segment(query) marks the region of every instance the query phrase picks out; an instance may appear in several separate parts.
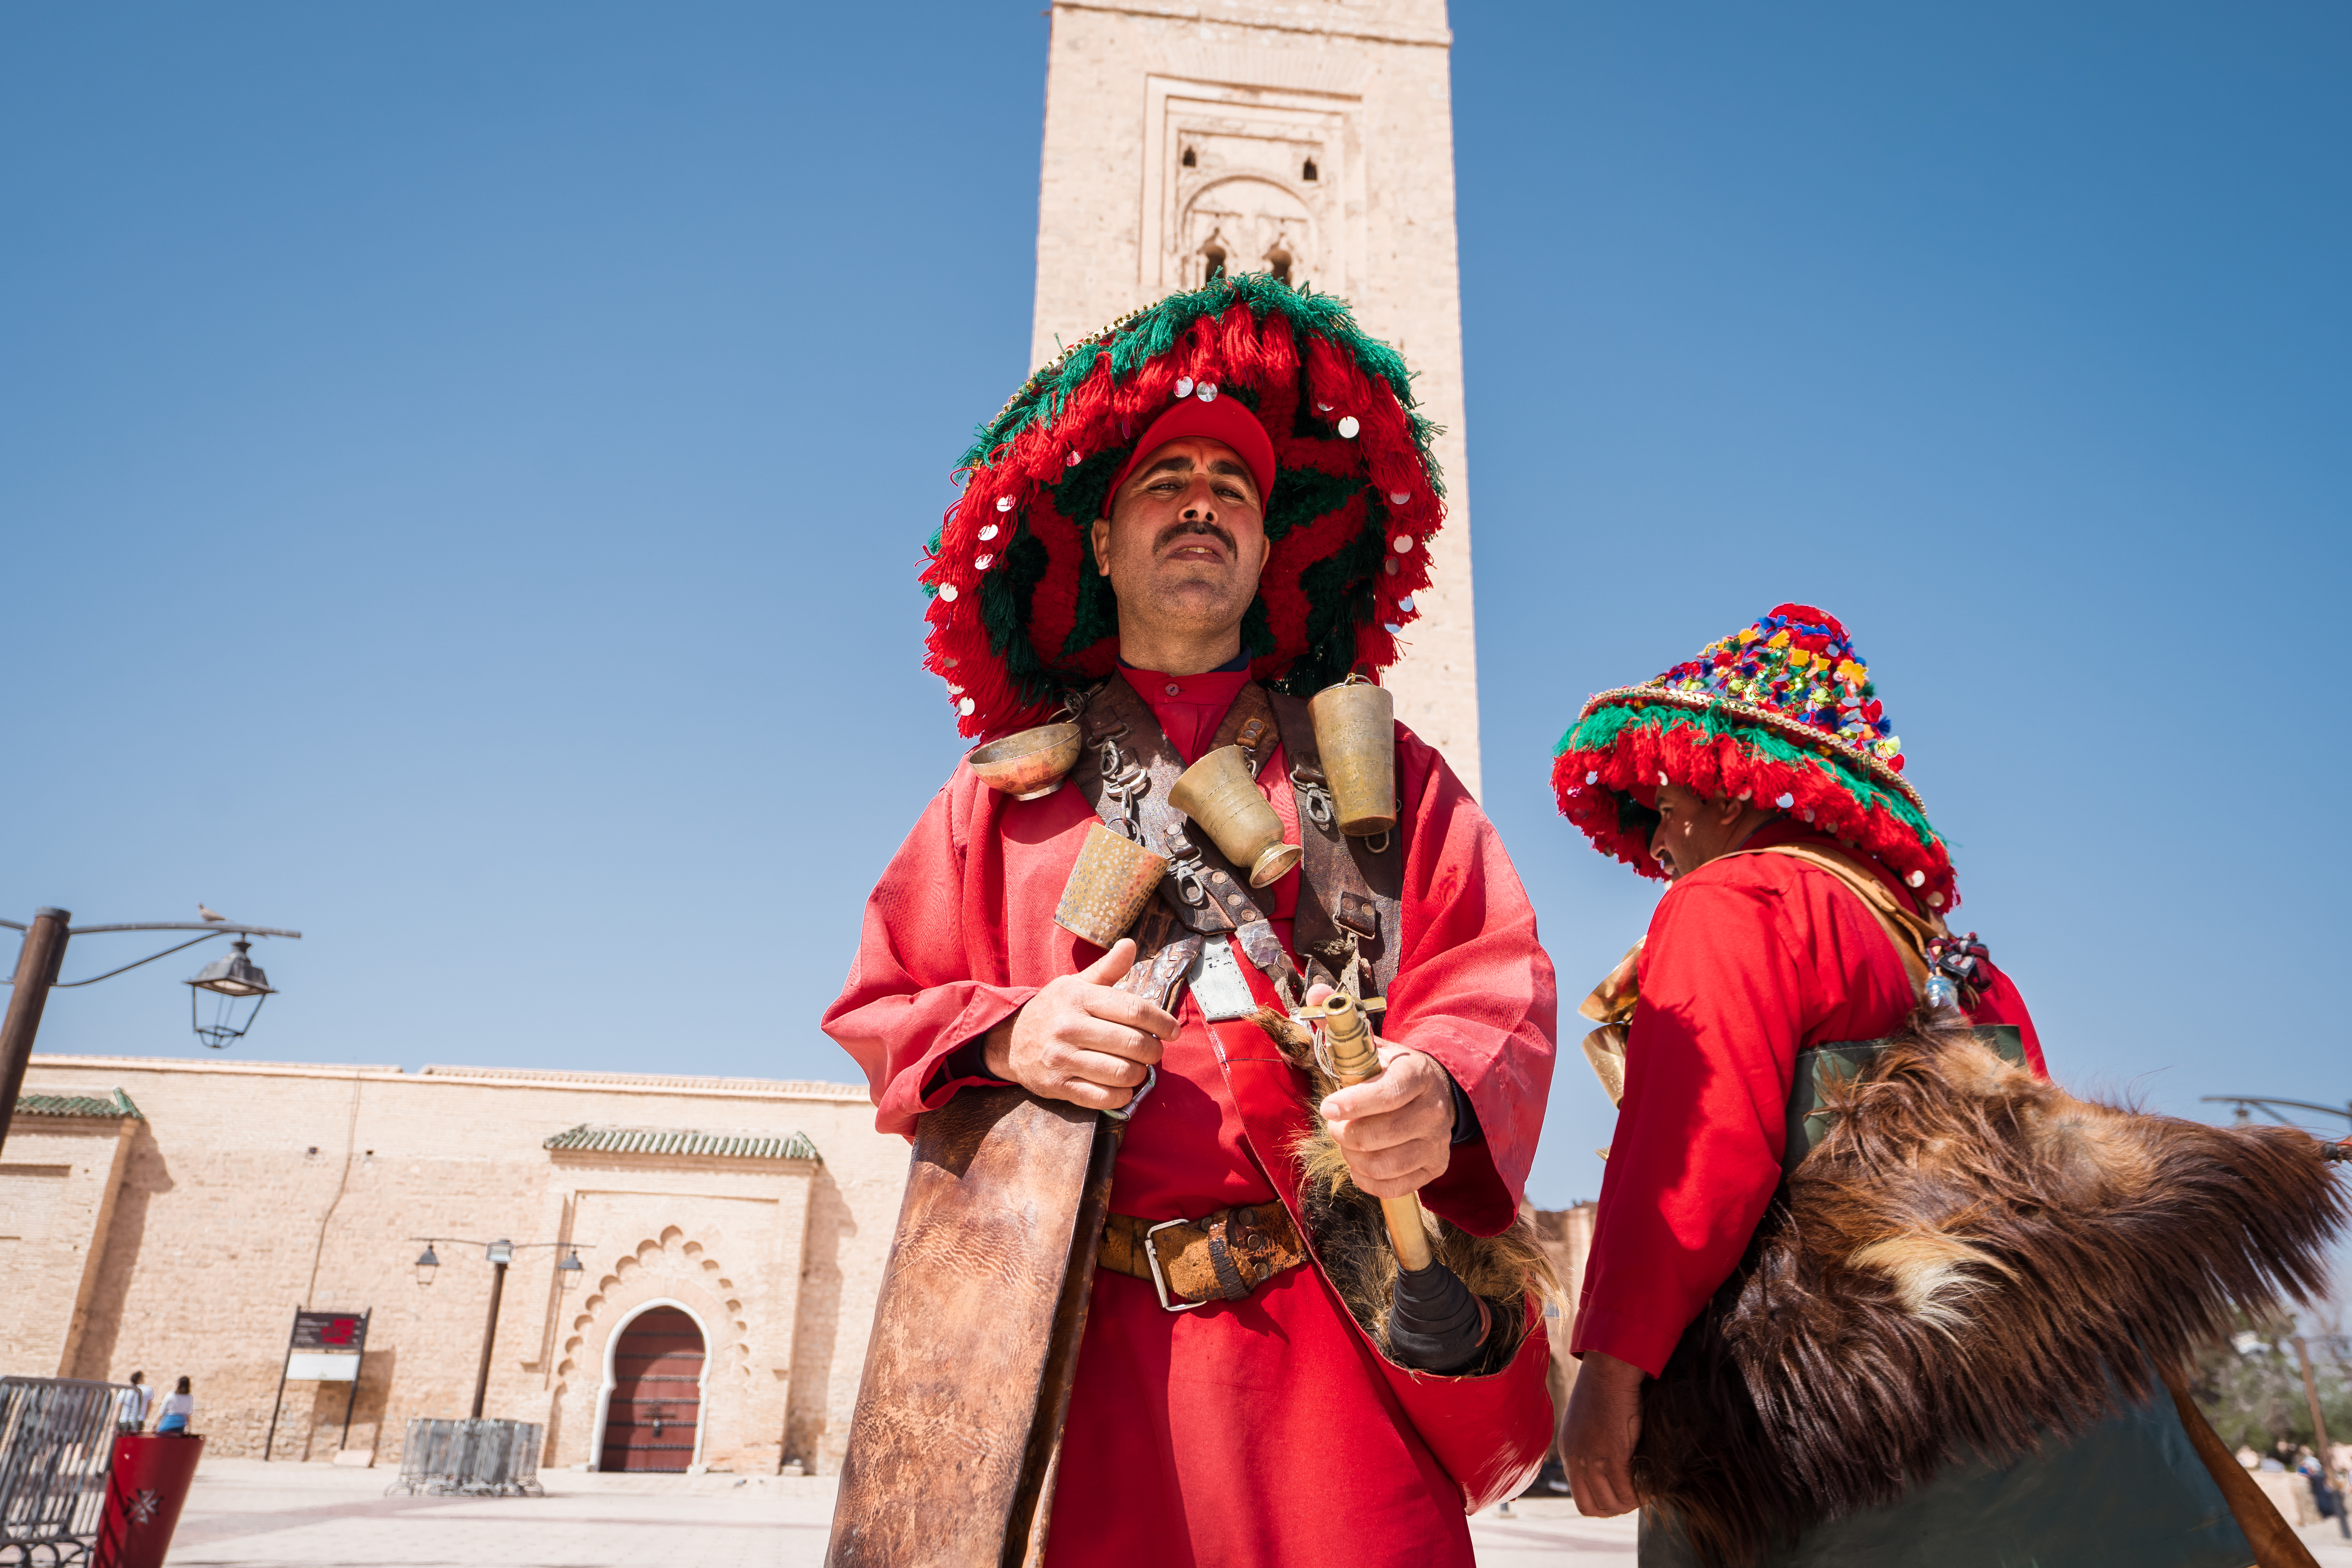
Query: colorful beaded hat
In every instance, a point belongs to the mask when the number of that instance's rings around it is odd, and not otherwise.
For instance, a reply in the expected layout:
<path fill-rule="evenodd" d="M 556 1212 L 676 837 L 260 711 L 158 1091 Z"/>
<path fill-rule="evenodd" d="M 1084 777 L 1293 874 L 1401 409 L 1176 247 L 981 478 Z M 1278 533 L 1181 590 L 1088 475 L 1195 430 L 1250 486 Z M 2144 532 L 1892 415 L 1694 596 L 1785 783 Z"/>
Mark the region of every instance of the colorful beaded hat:
<path fill-rule="evenodd" d="M 1413 409 L 1409 374 L 1396 351 L 1361 333 L 1344 302 L 1253 273 L 1170 297 L 1079 342 L 1027 381 L 962 458 L 965 489 L 931 542 L 920 577 L 929 597 L 927 668 L 942 676 L 964 735 L 997 733 L 1051 718 L 1064 690 L 1107 677 L 1117 664 L 1117 600 L 1092 562 L 1090 528 L 1141 441 L 1181 399 L 1245 408 L 1270 442 L 1276 476 L 1264 496 L 1268 557 L 1241 633 L 1255 677 L 1299 695 L 1391 665 L 1428 578 L 1428 545 L 1444 517 L 1439 475 L 1429 447 L 1436 429 Z"/>
<path fill-rule="evenodd" d="M 1552 778 L 1561 814 L 1585 831 L 1598 847 L 1654 878 L 1664 874 L 1649 853 L 1656 787 L 1675 782 L 1709 798 L 1735 796 L 1784 812 L 1875 857 L 1938 910 L 1958 903 L 1948 850 L 1927 819 L 1918 794 L 1903 777 L 1905 757 L 1864 664 L 1838 619 L 1809 605 L 1781 605 L 1749 626 L 1642 685 L 1591 696 L 1557 749 Z"/>

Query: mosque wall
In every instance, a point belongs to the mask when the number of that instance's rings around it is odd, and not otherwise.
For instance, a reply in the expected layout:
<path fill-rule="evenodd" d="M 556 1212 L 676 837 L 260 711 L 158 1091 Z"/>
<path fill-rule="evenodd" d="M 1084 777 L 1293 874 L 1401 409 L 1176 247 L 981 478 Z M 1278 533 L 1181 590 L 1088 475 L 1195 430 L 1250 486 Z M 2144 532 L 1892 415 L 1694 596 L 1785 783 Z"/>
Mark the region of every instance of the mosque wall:
<path fill-rule="evenodd" d="M 1388 683 L 1397 693 L 1400 718 L 1441 749 L 1475 793 L 1479 787 L 1478 730 L 1450 102 L 1449 34 L 1443 0 L 1215 0 L 1180 6 L 1147 0 L 1063 0 L 1054 5 L 1043 157 L 1033 364 L 1047 363 L 1068 343 L 1170 292 L 1201 284 L 1213 271 L 1267 271 L 1351 300 L 1362 325 L 1402 351 L 1425 412 L 1445 431 L 1435 447 L 1447 485 L 1448 519 L 1433 547 L 1434 580 Z"/>
<path fill-rule="evenodd" d="M 493 1275 L 481 1243 L 509 1238 L 519 1249 L 502 1291 L 485 1415 L 544 1423 L 550 1468 L 593 1462 L 614 1334 L 649 1305 L 681 1307 L 705 1335 L 698 1462 L 715 1469 L 772 1473 L 789 1458 L 824 1473 L 837 1468 L 908 1160 L 907 1142 L 876 1133 L 864 1088 L 819 1083 L 446 1068 L 376 1068 L 35 1056 L 0 1177 L 0 1373 L 122 1379 L 141 1369 L 154 1384 L 189 1374 L 214 1452 L 260 1455 L 296 1309 L 373 1312 L 347 1443 L 341 1433 L 349 1384 L 289 1384 L 273 1452 L 279 1459 L 325 1458 L 345 1447 L 393 1464 L 410 1416 L 464 1416 L 469 1410 Z M 428 1239 L 442 1263 L 425 1286 L 413 1266 Z M 583 1266 L 567 1289 L 555 1265 L 574 1247 Z"/>

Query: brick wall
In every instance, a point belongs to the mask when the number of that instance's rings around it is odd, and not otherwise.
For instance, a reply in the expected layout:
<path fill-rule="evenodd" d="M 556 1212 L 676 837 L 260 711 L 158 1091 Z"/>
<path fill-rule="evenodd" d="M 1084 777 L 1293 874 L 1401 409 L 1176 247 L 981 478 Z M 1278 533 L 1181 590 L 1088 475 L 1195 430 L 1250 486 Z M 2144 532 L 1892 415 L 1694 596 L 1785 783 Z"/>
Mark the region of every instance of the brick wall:
<path fill-rule="evenodd" d="M 613 1333 L 649 1301 L 677 1301 L 709 1335 L 701 1457 L 712 1468 L 772 1472 L 786 1458 L 837 1468 L 908 1159 L 905 1141 L 876 1134 L 865 1089 L 839 1085 L 433 1068 L 410 1075 L 394 1068 L 36 1056 L 26 1092 L 102 1097 L 120 1088 L 142 1113 L 134 1121 L 20 1119 L 0 1165 L 0 1235 L 34 1234 L 0 1244 L 11 1288 L 0 1296 L 0 1372 L 124 1379 L 135 1368 L 159 1385 L 189 1374 L 214 1452 L 260 1455 L 296 1309 L 373 1310 L 365 1370 L 352 1405 L 349 1445 L 393 1463 L 410 1417 L 465 1415 L 470 1407 L 493 1272 L 475 1241 L 576 1245 L 583 1267 L 572 1289 L 559 1287 L 560 1247 L 520 1249 L 506 1278 L 484 1414 L 547 1424 L 551 1467 L 589 1461 Z M 549 1151 L 549 1137 L 583 1123 L 806 1136 L 817 1159 L 763 1159 Z M 292 1384 L 279 1413 L 273 1457 L 326 1458 L 341 1445 L 350 1384 Z M 413 1264 L 429 1237 L 443 1265 L 420 1286 Z"/>

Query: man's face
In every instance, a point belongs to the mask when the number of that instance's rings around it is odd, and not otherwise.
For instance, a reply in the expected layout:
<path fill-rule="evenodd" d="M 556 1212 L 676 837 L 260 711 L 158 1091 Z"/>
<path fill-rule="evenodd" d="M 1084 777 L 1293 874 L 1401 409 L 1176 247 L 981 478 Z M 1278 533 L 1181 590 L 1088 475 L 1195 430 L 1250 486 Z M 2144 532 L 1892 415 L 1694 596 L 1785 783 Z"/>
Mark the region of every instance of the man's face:
<path fill-rule="evenodd" d="M 1649 850 L 1671 879 L 1680 878 L 1738 847 L 1752 828 L 1750 807 L 1738 800 L 1708 800 L 1682 785 L 1668 784 L 1657 787 L 1655 807 L 1661 819 L 1653 835 Z"/>
<path fill-rule="evenodd" d="M 1255 597 L 1267 551 L 1263 521 L 1263 499 L 1248 468 L 1230 447 L 1205 437 L 1184 437 L 1160 447 L 1140 462 L 1108 504 L 1109 516 L 1092 523 L 1093 549 L 1098 569 L 1110 577 L 1124 631 L 1151 629 L 1192 636 L 1236 627 Z"/>

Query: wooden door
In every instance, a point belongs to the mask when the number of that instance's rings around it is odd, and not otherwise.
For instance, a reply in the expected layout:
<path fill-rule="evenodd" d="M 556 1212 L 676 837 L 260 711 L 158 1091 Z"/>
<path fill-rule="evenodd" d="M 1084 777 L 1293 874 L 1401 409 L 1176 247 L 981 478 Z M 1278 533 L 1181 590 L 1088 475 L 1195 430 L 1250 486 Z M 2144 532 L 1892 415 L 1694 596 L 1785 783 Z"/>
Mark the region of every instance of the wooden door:
<path fill-rule="evenodd" d="M 699 1387 L 707 1352 L 700 1331 L 687 1312 L 664 1306 L 642 1313 L 625 1326 L 614 1352 L 614 1385 L 608 1405 L 601 1469 L 606 1471 L 684 1472 L 693 1461 L 699 1415 Z"/>

